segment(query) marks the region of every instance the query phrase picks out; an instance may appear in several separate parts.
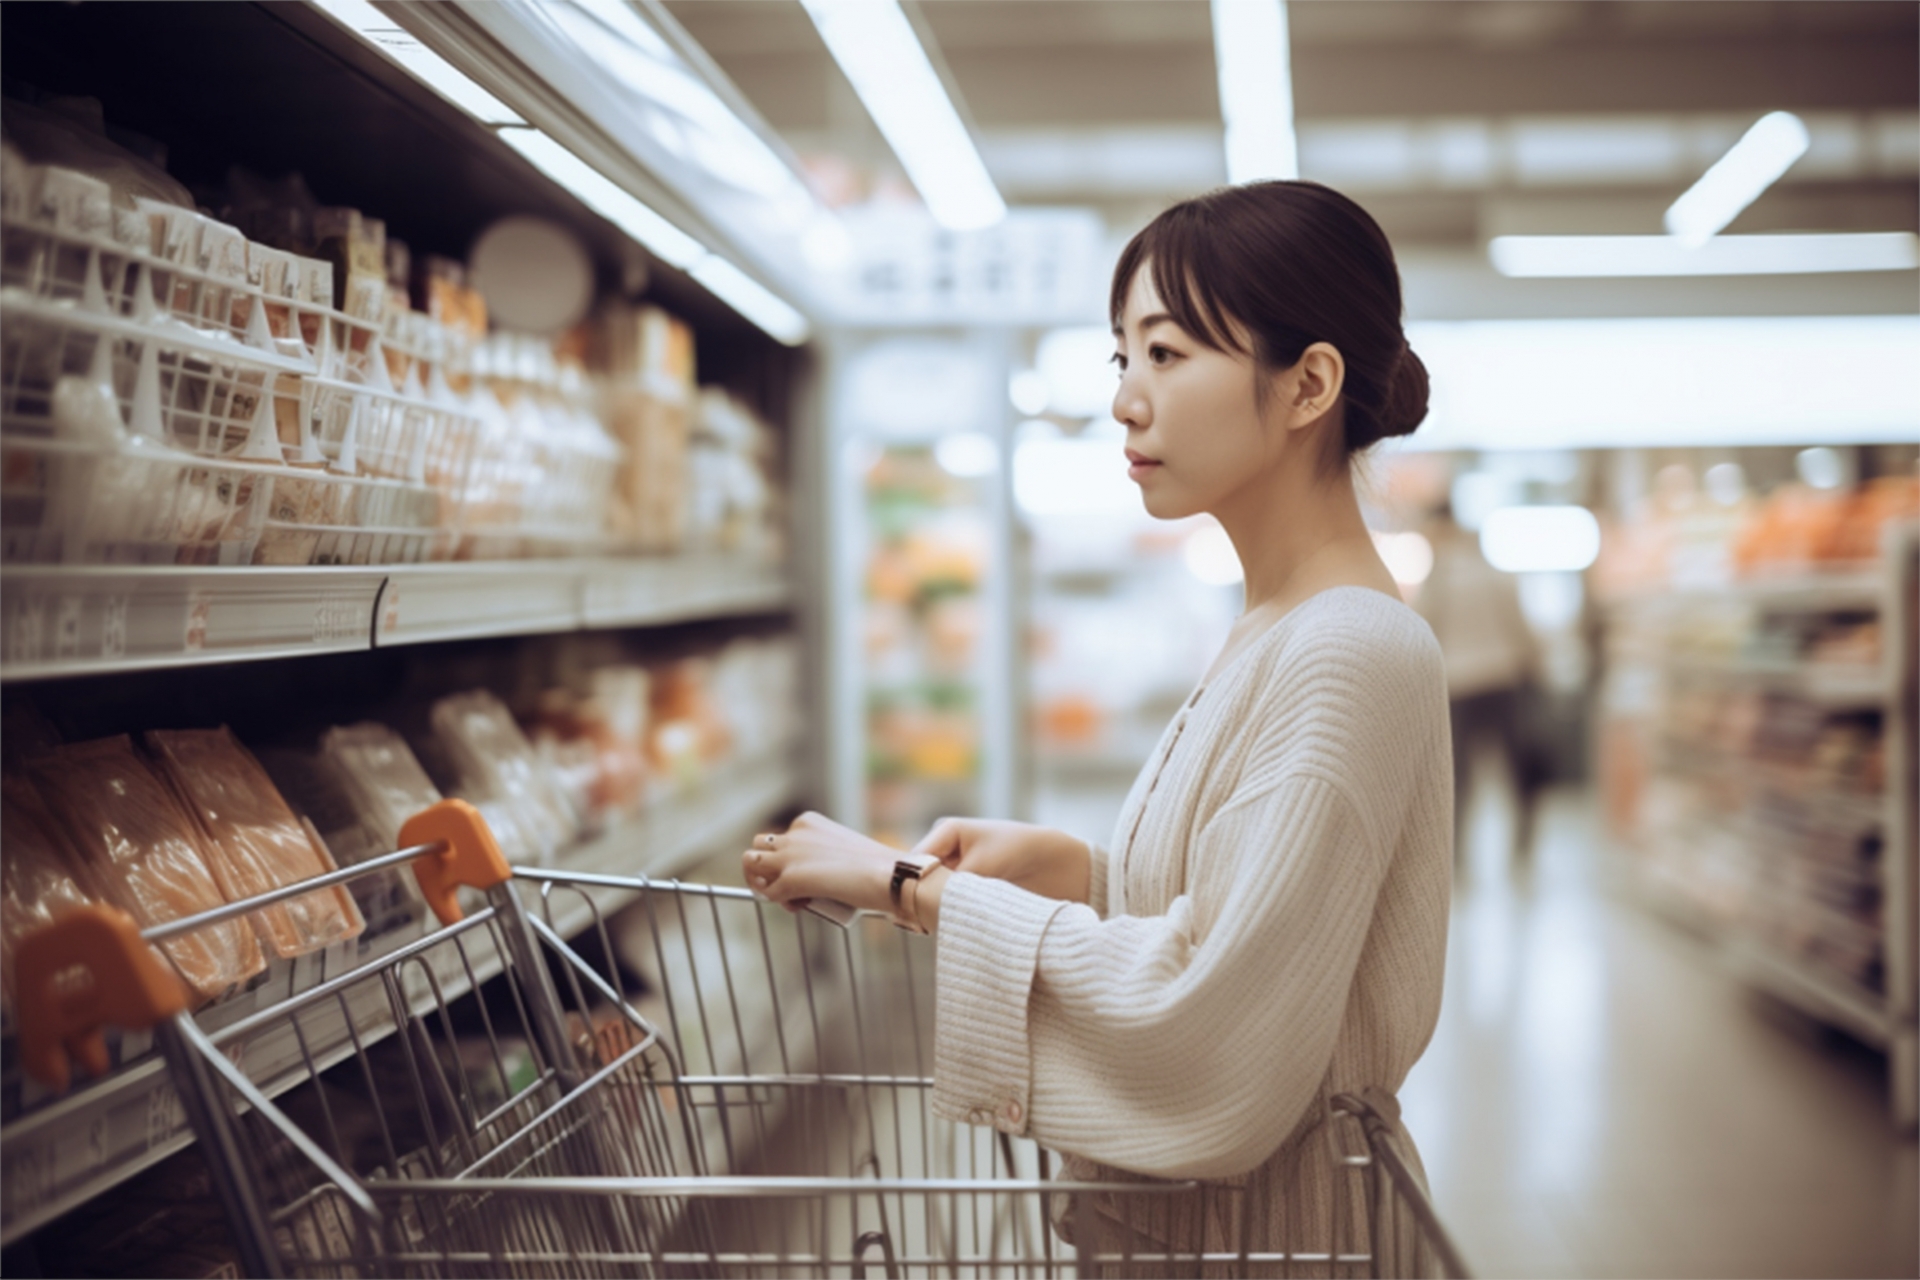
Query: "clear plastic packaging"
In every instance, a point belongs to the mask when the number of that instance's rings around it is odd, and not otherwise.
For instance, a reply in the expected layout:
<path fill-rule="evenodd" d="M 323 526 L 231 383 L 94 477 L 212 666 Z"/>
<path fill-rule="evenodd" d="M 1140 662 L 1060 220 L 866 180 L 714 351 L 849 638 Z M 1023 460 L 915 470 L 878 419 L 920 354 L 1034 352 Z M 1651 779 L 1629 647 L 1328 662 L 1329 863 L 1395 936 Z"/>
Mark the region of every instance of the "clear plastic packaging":
<path fill-rule="evenodd" d="M 0 985 L 0 997 L 10 1009 L 13 1003 L 13 953 L 18 940 L 32 930 L 52 922 L 62 911 L 97 901 L 97 894 L 83 885 L 71 851 L 37 791 L 24 778 L 8 778 L 0 783 L 0 826 L 5 832 L 5 859 L 0 861 Z"/>
<path fill-rule="evenodd" d="M 263 768 L 314 839 L 324 845 L 338 865 L 349 866 L 392 851 L 394 846 L 375 832 L 360 812 L 352 787 L 338 765 L 316 749 L 269 748 L 255 752 Z M 398 869 L 356 879 L 347 886 L 366 923 L 365 937 L 377 936 L 419 918 L 425 907 L 410 869 Z"/>
<path fill-rule="evenodd" d="M 307 832 L 252 754 L 223 726 L 215 730 L 149 731 L 146 741 L 208 837 L 212 872 L 229 900 L 252 896 L 337 869 L 330 853 Z M 360 912 L 346 888 L 338 886 L 301 895 L 252 914 L 251 919 L 266 948 L 283 959 L 309 953 L 359 935 L 365 926 Z"/>
<path fill-rule="evenodd" d="M 383 724 L 365 722 L 329 729 L 321 739 L 321 756 L 336 770 L 357 815 L 383 853 L 397 849 L 401 827 L 411 817 L 443 799 L 403 737 Z"/>
<path fill-rule="evenodd" d="M 511 811 L 526 842 L 522 849 L 507 848 L 508 856 L 532 854 L 544 865 L 550 865 L 561 849 L 579 837 L 579 819 L 505 705 L 485 690 L 444 698 L 433 706 L 431 721 L 436 734 L 458 774 L 463 796 L 486 810 L 490 806 Z"/>
<path fill-rule="evenodd" d="M 171 790 L 137 753 L 127 736 L 61 747 L 33 765 L 33 776 L 52 811 L 60 815 L 80 861 L 81 874 L 97 881 L 104 896 L 131 913 L 143 929 L 218 907 L 226 901 L 211 871 L 203 836 Z M 212 999 L 263 971 L 266 962 L 252 928 L 241 919 L 202 928 L 160 944 L 163 952 L 199 999 Z"/>

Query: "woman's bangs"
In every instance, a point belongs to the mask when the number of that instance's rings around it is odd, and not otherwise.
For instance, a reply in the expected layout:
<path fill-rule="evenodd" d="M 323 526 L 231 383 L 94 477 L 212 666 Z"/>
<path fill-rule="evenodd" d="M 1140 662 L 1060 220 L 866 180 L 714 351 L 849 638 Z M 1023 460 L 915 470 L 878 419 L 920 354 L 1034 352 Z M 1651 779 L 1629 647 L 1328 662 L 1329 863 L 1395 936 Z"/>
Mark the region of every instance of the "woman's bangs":
<path fill-rule="evenodd" d="M 1110 298 L 1111 323 L 1118 329 L 1132 280 L 1143 264 L 1150 264 L 1152 282 L 1169 317 L 1192 337 L 1215 350 L 1245 354 L 1247 349 L 1235 338 L 1235 327 L 1205 282 L 1211 275 L 1204 264 L 1195 260 L 1201 256 L 1197 240 L 1203 229 L 1192 225 L 1191 219 L 1178 216 L 1187 210 L 1170 210 L 1142 231 L 1129 245 L 1117 265 Z"/>

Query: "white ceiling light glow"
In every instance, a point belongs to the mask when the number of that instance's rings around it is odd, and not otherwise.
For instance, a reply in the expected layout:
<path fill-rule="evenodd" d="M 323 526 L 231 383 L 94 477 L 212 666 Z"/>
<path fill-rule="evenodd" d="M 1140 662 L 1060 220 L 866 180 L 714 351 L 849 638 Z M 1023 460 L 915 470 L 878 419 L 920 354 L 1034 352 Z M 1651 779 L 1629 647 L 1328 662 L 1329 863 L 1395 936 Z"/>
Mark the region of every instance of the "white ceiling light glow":
<path fill-rule="evenodd" d="M 1761 118 L 1665 212 L 1664 226 L 1671 235 L 1690 248 L 1704 245 L 1730 223 L 1808 151 L 1812 140 L 1804 121 L 1791 113 L 1777 110 Z"/>
<path fill-rule="evenodd" d="M 1187 536 L 1182 548 L 1182 557 L 1187 570 L 1201 582 L 1214 586 L 1231 586 L 1244 580 L 1243 568 L 1229 535 L 1219 525 L 1204 525 Z"/>
<path fill-rule="evenodd" d="M 1237 184 L 1265 179 L 1295 179 L 1299 174 L 1291 78 L 1289 26 L 1285 0 L 1212 0 L 1211 10 L 1229 182 Z"/>
<path fill-rule="evenodd" d="M 936 463 L 949 474 L 963 478 L 976 478 L 993 474 L 999 466 L 999 449 L 992 437 L 980 432 L 962 432 L 953 435 L 945 436 L 936 442 L 934 451 Z"/>
<path fill-rule="evenodd" d="M 796 346 L 806 341 L 811 329 L 806 317 L 727 259 L 716 254 L 708 254 L 689 267 L 689 274 L 722 301 L 742 316 L 785 345 Z"/>
<path fill-rule="evenodd" d="M 548 135 L 530 128 L 502 129 L 499 136 L 537 168 L 671 266 L 686 269 L 707 255 L 706 248 Z"/>
<path fill-rule="evenodd" d="M 1405 447 L 1422 450 L 1524 450 L 1678 446 L 1856 444 L 1920 439 L 1920 316 L 1688 317 L 1414 322 L 1408 326 L 1409 341 L 1433 373 L 1430 416 Z M 1466 518 L 1461 490 L 1455 489 L 1455 509 Z"/>
<path fill-rule="evenodd" d="M 829 51 L 914 183 L 933 218 L 949 230 L 976 230 L 996 224 L 1006 216 L 1006 206 L 920 40 L 896 0 L 802 0 Z"/>
<path fill-rule="evenodd" d="M 795 346 L 807 340 L 811 328 L 803 315 L 726 259 L 711 251 L 548 135 L 532 128 L 502 128 L 498 135 L 542 172 L 669 265 L 685 270 L 729 307 L 782 343 Z"/>
<path fill-rule="evenodd" d="M 1600 528 L 1593 514 L 1581 506 L 1506 506 L 1488 514 L 1479 535 L 1482 554 L 1494 568 L 1509 573 L 1574 572 L 1587 568 L 1598 558 L 1601 542 Z"/>
<path fill-rule="evenodd" d="M 1841 273 L 1913 270 L 1920 265 L 1920 238 L 1908 232 L 1716 236 L 1693 248 L 1676 237 L 1644 235 L 1511 235 L 1494 237 L 1489 244 L 1489 260 L 1502 275 L 1523 278 L 1638 277 Z"/>
<path fill-rule="evenodd" d="M 450 102 L 486 125 L 525 125 L 524 119 L 420 42 L 365 0 L 315 0 L 317 7 Z"/>
<path fill-rule="evenodd" d="M 1398 585 L 1405 587 L 1418 586 L 1430 576 L 1434 565 L 1434 552 L 1430 541 L 1419 532 L 1409 531 L 1394 533 L 1374 532 L 1373 540 L 1381 559 Z"/>

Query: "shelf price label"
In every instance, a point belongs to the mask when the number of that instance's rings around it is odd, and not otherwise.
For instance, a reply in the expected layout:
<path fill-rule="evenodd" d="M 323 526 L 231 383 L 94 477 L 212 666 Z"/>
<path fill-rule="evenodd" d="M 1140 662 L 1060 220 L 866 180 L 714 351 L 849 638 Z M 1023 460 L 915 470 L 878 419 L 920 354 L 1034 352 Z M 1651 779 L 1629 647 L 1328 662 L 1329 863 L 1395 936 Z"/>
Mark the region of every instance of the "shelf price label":
<path fill-rule="evenodd" d="M 47 603 L 43 597 L 29 596 L 16 602 L 6 618 L 6 658 L 9 663 L 30 663 L 39 661 L 44 657 Z"/>
<path fill-rule="evenodd" d="M 363 637 L 366 630 L 366 621 L 356 600 L 351 597 L 325 596 L 314 608 L 312 640 L 315 645 L 333 645 L 348 642 Z"/>
<path fill-rule="evenodd" d="M 105 596 L 102 602 L 103 610 L 101 633 L 100 655 L 103 660 L 114 660 L 126 655 L 128 640 L 129 597 L 123 594 Z"/>
<path fill-rule="evenodd" d="M 213 603 L 211 594 L 200 591 L 192 591 L 187 594 L 183 643 L 183 648 L 186 652 L 195 653 L 203 651 L 206 647 Z"/>

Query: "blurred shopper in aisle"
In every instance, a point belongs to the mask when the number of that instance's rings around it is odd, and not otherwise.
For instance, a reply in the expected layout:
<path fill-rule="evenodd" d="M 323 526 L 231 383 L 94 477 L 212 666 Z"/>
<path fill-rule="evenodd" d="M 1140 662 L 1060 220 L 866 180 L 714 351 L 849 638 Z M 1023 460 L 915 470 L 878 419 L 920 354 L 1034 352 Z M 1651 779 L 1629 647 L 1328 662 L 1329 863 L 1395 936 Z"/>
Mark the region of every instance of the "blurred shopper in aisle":
<path fill-rule="evenodd" d="M 1455 862 L 1463 861 L 1476 758 L 1491 747 L 1508 773 L 1517 809 L 1514 852 L 1524 858 L 1531 849 L 1537 803 L 1545 772 L 1527 730 L 1529 699 L 1537 696 L 1540 649 L 1522 610 L 1516 577 L 1493 568 L 1482 554 L 1476 537 L 1457 523 L 1447 502 L 1436 510 L 1428 534 L 1434 553 L 1433 569 L 1418 595 L 1417 606 L 1432 628 L 1443 652 L 1451 710 L 1455 796 Z"/>

